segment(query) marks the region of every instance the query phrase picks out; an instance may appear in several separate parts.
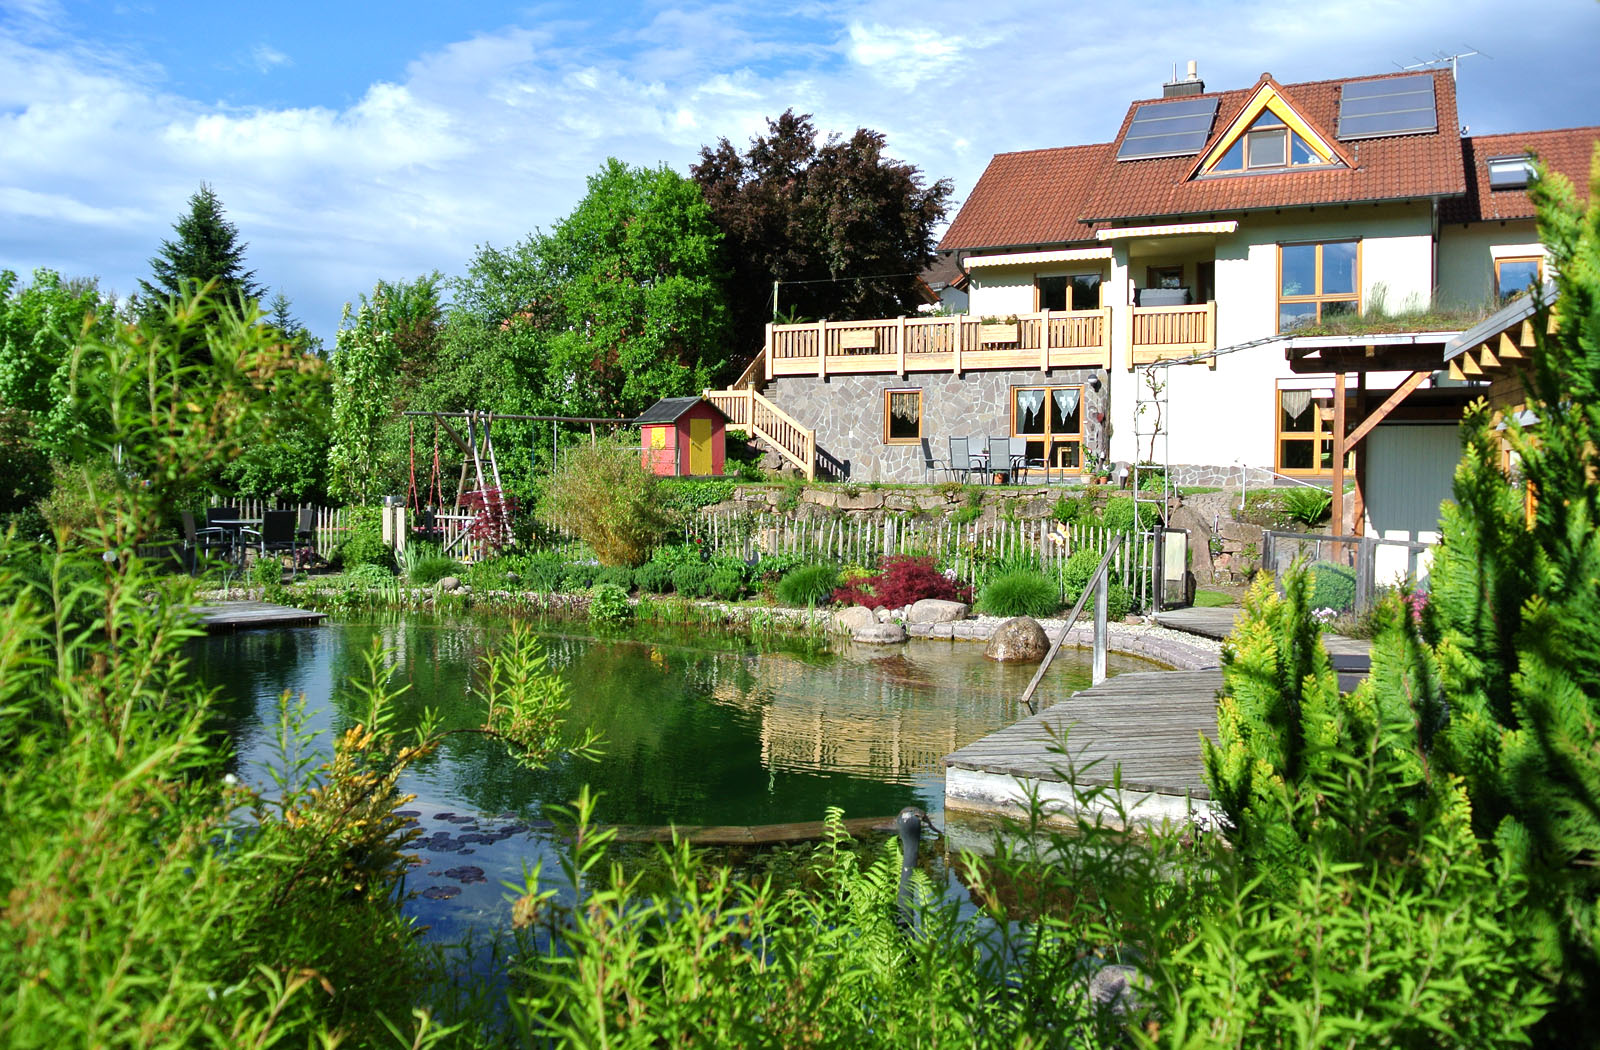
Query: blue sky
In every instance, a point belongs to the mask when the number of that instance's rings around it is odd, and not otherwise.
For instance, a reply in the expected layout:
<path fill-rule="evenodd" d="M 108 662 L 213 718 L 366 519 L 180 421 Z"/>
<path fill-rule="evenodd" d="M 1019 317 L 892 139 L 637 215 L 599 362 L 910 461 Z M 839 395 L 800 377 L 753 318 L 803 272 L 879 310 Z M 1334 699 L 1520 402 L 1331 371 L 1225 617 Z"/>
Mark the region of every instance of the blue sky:
<path fill-rule="evenodd" d="M 1175 64 L 1194 58 L 1211 89 L 1249 86 L 1265 70 L 1284 83 L 1383 72 L 1442 51 L 1484 50 L 1461 64 L 1460 117 L 1476 133 L 1600 123 L 1600 3 L 1566 0 L 1512 9 L 1497 0 L 1349 1 L 1312 7 L 1277 3 L 1068 5 L 1055 0 L 895 3 L 879 0 L 778 3 L 289 3 L 252 6 L 0 0 L 0 268 L 49 267 L 129 292 L 201 180 L 212 183 L 240 230 L 260 282 L 289 295 L 304 322 L 330 340 L 343 305 L 376 282 L 435 270 L 460 274 L 477 244 L 507 245 L 568 213 L 605 157 L 686 170 L 702 146 L 725 136 L 742 145 L 788 106 L 813 113 L 819 128 L 847 133 L 860 125 L 886 132 L 891 152 L 968 193 L 993 152 L 1108 140 L 1132 98 L 1155 95 Z"/>

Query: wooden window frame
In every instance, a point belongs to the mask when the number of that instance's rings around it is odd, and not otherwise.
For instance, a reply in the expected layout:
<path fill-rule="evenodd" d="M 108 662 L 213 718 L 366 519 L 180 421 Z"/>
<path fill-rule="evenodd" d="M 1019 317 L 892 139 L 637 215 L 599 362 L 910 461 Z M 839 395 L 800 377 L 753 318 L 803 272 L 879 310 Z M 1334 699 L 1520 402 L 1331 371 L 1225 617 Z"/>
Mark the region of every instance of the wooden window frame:
<path fill-rule="evenodd" d="M 1172 287 L 1180 289 L 1186 287 L 1185 282 L 1186 265 L 1181 263 L 1146 266 L 1146 274 L 1145 289 L 1158 289 L 1164 287 L 1156 283 L 1160 275 L 1169 274 L 1173 271 L 1177 272 L 1177 284 Z"/>
<path fill-rule="evenodd" d="M 1332 392 L 1325 398 L 1317 396 L 1322 387 L 1275 386 L 1273 402 L 1274 468 L 1277 473 L 1290 477 L 1305 478 L 1331 478 L 1332 466 L 1321 467 L 1323 442 L 1331 444 L 1333 437 L 1331 422 Z M 1282 393 L 1308 390 L 1313 395 L 1309 410 L 1315 413 L 1315 425 L 1312 431 L 1287 431 L 1283 429 L 1283 414 Z M 1286 467 L 1283 453 L 1284 441 L 1296 441 L 1312 444 L 1314 466 L 1310 469 Z M 1352 393 L 1346 392 L 1346 415 L 1352 419 L 1356 400 Z M 1348 450 L 1346 460 L 1346 471 L 1353 474 L 1356 455 L 1355 450 Z M 1324 400 L 1328 402 L 1330 419 L 1323 420 L 1320 404 Z"/>
<path fill-rule="evenodd" d="M 922 439 L 923 407 L 923 390 L 919 388 L 894 388 L 883 390 L 883 442 L 887 445 L 918 445 Z M 891 406 L 892 396 L 898 394 L 915 394 L 917 399 L 917 435 L 909 438 L 891 437 L 890 426 L 892 417 Z"/>
<path fill-rule="evenodd" d="M 1363 273 L 1363 238 L 1339 238 L 1323 241 L 1278 242 L 1275 307 L 1275 332 L 1283 335 L 1285 330 L 1281 327 L 1282 307 L 1286 304 L 1316 304 L 1316 313 L 1312 324 L 1321 324 L 1324 306 L 1331 303 L 1354 303 L 1358 316 L 1362 311 Z M 1287 296 L 1283 294 L 1283 256 L 1285 248 L 1309 246 L 1316 248 L 1314 271 L 1316 294 Z M 1355 268 L 1352 293 L 1322 293 L 1323 281 L 1323 248 L 1336 244 L 1355 244 Z"/>
<path fill-rule="evenodd" d="M 1502 290 L 1501 272 L 1503 264 L 1533 262 L 1536 268 L 1535 284 L 1542 284 L 1544 277 L 1544 257 L 1540 255 L 1524 255 L 1522 256 L 1494 257 L 1494 297 L 1501 302 L 1507 302 L 1525 289 L 1519 288 L 1507 293 Z"/>
<path fill-rule="evenodd" d="M 1022 441 L 1025 449 L 1027 441 L 1042 441 L 1045 451 L 1046 470 L 1058 470 L 1068 474 L 1082 474 L 1085 468 L 1083 419 L 1086 407 L 1086 384 L 1024 384 L 1010 387 L 1008 396 L 1009 406 L 1009 435 L 1013 441 Z M 1072 440 L 1073 435 L 1057 435 L 1051 431 L 1051 407 L 1054 390 L 1075 389 L 1079 392 L 1078 410 L 1080 426 L 1075 433 L 1076 443 L 1079 447 L 1078 466 L 1055 466 L 1048 459 L 1052 445 L 1058 440 L 1067 441 Z M 1019 433 L 1017 425 L 1017 393 L 1027 390 L 1041 390 L 1045 392 L 1043 411 L 1045 430 L 1044 435 Z"/>

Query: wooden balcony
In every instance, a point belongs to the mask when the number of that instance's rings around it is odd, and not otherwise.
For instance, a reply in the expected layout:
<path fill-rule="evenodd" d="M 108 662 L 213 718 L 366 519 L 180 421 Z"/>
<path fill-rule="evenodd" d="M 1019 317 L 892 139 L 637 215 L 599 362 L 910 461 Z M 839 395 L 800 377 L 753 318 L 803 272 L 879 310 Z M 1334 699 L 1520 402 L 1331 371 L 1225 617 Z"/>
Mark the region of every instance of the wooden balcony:
<path fill-rule="evenodd" d="M 1110 308 L 1080 311 L 1046 311 L 1018 316 L 1016 324 L 986 325 L 975 315 L 774 325 L 767 326 L 766 378 L 874 373 L 949 372 L 955 374 L 978 369 L 1046 369 L 1066 367 L 1111 367 Z"/>
<path fill-rule="evenodd" d="M 1135 366 L 1168 359 L 1189 357 L 1215 349 L 1215 301 L 1192 305 L 1132 308 L 1130 335 L 1131 348 L 1130 365 Z M 1211 366 L 1215 368 L 1215 359 L 1211 358 Z"/>

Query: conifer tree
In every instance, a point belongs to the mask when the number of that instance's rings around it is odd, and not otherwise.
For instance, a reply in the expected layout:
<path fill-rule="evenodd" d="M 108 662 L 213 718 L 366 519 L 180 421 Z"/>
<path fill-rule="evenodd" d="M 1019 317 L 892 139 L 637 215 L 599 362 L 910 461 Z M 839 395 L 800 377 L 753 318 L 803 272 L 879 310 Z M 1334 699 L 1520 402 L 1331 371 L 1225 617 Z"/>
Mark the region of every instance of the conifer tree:
<path fill-rule="evenodd" d="M 152 279 L 139 281 L 141 295 L 149 309 L 164 307 L 169 301 L 179 298 L 186 285 L 215 283 L 214 297 L 242 308 L 246 300 L 259 300 L 264 292 L 255 281 L 255 271 L 246 269 L 245 252 L 247 245 L 239 241 L 237 227 L 226 219 L 222 203 L 210 186 L 202 182 L 199 190 L 189 198 L 189 210 L 174 223 L 175 239 L 163 241 L 160 252 L 150 260 Z"/>

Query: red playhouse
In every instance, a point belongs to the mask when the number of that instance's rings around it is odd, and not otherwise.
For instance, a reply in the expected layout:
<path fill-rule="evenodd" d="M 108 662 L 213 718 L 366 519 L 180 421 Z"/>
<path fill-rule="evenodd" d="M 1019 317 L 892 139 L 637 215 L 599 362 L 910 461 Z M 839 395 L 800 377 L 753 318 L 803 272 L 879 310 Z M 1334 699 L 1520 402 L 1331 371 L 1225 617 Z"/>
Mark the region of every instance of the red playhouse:
<path fill-rule="evenodd" d="M 663 398 L 634 420 L 641 427 L 642 449 L 642 467 L 657 476 L 693 476 L 720 475 L 724 474 L 726 416 L 712 404 L 700 397 Z"/>

